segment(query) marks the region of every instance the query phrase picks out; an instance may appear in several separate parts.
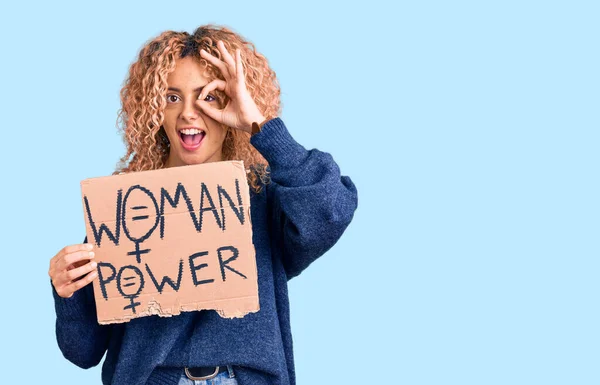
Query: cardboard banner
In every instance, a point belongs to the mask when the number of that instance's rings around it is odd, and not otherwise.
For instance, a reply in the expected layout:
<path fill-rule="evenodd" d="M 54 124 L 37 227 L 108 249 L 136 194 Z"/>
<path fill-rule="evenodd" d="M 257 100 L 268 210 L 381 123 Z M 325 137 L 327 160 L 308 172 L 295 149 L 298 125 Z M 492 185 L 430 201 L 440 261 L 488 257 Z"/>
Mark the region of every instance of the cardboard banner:
<path fill-rule="evenodd" d="M 243 161 L 227 161 L 86 179 L 81 182 L 83 206 L 88 242 L 93 243 L 98 276 L 93 283 L 99 324 L 126 322 L 133 318 L 151 315 L 168 316 L 178 315 L 182 311 L 214 309 L 224 318 L 240 317 L 259 310 L 257 272 L 251 225 L 249 188 Z"/>

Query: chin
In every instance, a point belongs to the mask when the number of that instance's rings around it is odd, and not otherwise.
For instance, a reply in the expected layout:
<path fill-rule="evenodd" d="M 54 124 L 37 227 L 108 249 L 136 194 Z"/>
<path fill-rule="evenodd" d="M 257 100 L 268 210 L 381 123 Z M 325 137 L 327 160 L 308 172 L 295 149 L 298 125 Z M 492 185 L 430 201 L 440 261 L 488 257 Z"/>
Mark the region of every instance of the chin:
<path fill-rule="evenodd" d="M 179 148 L 172 148 L 171 150 L 175 152 L 169 157 L 173 159 L 168 160 L 167 163 L 180 166 L 187 165 L 194 165 L 211 162 L 222 161 L 222 156 L 217 156 L 218 152 L 208 153 L 200 148 L 197 152 L 192 152 Z"/>
<path fill-rule="evenodd" d="M 189 157 L 189 156 L 183 159 L 183 163 L 186 165 L 193 165 L 205 163 L 207 162 L 207 159 L 204 157 Z"/>
<path fill-rule="evenodd" d="M 192 165 L 213 162 L 219 161 L 222 159 L 218 159 L 214 156 L 210 156 L 205 154 L 186 154 L 180 158 L 182 159 L 182 160 L 184 164 L 188 165 Z"/>

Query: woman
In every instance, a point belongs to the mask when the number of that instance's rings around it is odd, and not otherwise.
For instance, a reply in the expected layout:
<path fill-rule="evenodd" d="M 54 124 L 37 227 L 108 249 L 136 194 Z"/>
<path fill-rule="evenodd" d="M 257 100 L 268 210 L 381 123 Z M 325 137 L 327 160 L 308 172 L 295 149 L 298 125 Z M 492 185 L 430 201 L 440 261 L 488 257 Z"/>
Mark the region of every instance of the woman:
<path fill-rule="evenodd" d="M 130 67 L 129 76 L 121 92 L 123 128 L 127 151 L 114 174 L 228 160 L 241 159 L 248 168 L 248 181 L 251 188 L 252 225 L 258 275 L 260 310 L 240 318 L 228 319 L 220 317 L 215 311 L 184 312 L 174 317 L 146 316 L 121 324 L 99 325 L 97 321 L 92 282 L 97 276 L 92 247 L 85 243 L 65 247 L 51 259 L 49 273 L 51 278 L 57 316 L 56 331 L 58 344 L 65 357 L 82 368 L 96 366 L 107 351 L 102 370 L 102 383 L 125 384 L 295 384 L 295 378 L 287 283 L 336 243 L 350 222 L 357 206 L 357 191 L 351 180 L 341 174 L 330 154 L 314 149 L 309 151 L 295 141 L 280 118 L 280 92 L 277 80 L 265 57 L 255 51 L 254 45 L 227 28 L 208 25 L 197 28 L 193 35 L 183 32 L 166 31 L 143 47 L 136 62 Z"/>

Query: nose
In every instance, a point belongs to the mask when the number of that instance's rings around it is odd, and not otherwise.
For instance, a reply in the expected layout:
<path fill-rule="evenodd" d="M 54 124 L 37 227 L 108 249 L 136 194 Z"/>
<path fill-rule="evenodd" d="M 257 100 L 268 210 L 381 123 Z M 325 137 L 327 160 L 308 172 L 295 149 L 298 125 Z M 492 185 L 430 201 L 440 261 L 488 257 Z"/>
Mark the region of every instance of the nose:
<path fill-rule="evenodd" d="M 198 118 L 199 114 L 199 109 L 192 100 L 187 100 L 187 101 L 183 103 L 183 111 L 182 109 L 181 115 L 183 119 L 188 121 L 192 121 Z"/>

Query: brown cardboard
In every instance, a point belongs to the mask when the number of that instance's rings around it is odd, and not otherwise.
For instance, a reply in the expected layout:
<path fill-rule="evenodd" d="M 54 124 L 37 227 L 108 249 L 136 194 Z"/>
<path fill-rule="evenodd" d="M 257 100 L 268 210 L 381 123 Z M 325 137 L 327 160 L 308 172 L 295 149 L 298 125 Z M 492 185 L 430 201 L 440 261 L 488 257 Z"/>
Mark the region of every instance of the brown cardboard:
<path fill-rule="evenodd" d="M 83 209 L 88 240 L 94 247 L 98 276 L 93 282 L 99 324 L 127 322 L 131 319 L 150 315 L 169 316 L 178 315 L 182 311 L 214 309 L 224 318 L 240 317 L 259 310 L 257 273 L 250 214 L 250 200 L 245 168 L 242 161 L 227 161 L 86 179 L 81 182 Z"/>

